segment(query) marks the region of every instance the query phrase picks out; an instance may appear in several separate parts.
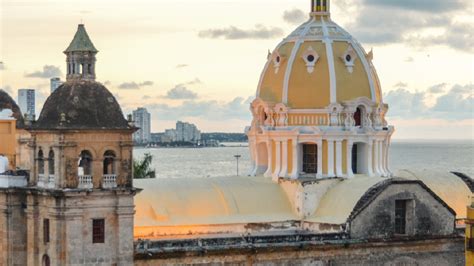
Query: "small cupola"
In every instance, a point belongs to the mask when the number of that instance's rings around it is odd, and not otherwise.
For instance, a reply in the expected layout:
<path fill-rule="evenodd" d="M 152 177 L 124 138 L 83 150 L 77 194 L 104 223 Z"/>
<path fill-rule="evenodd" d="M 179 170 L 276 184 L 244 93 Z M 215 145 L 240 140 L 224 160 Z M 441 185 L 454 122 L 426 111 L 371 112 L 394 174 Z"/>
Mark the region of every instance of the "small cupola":
<path fill-rule="evenodd" d="M 329 16 L 330 12 L 330 0 L 311 0 L 311 15 L 314 16 Z"/>
<path fill-rule="evenodd" d="M 95 69 L 96 57 L 95 57 L 98 51 L 94 46 L 87 33 L 83 24 L 79 24 L 77 31 L 72 41 L 68 47 L 64 52 L 67 57 L 67 81 L 76 80 L 89 80 L 94 81 L 96 78 Z"/>

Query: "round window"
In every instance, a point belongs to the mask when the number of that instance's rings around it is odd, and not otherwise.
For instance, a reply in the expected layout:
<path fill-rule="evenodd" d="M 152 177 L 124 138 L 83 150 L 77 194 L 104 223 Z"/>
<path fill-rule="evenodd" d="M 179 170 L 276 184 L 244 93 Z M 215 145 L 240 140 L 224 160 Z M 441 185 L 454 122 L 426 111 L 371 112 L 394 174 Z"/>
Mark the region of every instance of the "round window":
<path fill-rule="evenodd" d="M 308 55 L 307 58 L 307 59 L 309 62 L 313 62 L 315 59 L 316 58 L 312 55 Z"/>
<path fill-rule="evenodd" d="M 352 59 L 351 55 L 348 54 L 348 56 L 347 54 L 345 58 L 347 62 L 350 62 Z"/>

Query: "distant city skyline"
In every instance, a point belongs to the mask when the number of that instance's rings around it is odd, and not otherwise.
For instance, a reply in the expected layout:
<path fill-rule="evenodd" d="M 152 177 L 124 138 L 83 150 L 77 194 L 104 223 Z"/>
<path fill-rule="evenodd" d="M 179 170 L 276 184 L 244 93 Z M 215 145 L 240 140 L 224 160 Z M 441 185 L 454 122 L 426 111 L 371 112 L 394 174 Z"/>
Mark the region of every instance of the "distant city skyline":
<path fill-rule="evenodd" d="M 258 80 L 266 60 L 267 50 L 272 51 L 281 39 L 307 18 L 309 0 L 264 0 L 256 2 L 248 0 L 214 1 L 168 0 L 112 1 L 58 1 L 44 0 L 26 3 L 9 0 L 2 0 L 2 51 L 0 55 L 0 87 L 16 98 L 16 90 L 25 87 L 36 88 L 37 106 L 42 106 L 50 91 L 49 79 L 53 77 L 65 78 L 64 54 L 57 51 L 64 51 L 79 23 L 84 23 L 99 52 L 96 57 L 100 64 L 96 78 L 109 88 L 117 98 L 125 114 L 129 114 L 139 106 L 145 106 L 152 115 L 152 131 L 162 131 L 173 126 L 176 120 L 185 120 L 198 125 L 204 132 L 242 132 L 252 119 L 248 104 L 254 98 Z M 333 0 L 332 5 L 332 17 L 362 43 L 366 50 L 374 49 L 374 62 L 382 83 L 385 102 L 390 105 L 388 120 L 396 127 L 395 139 L 471 139 L 474 133 L 472 80 L 474 72 L 472 4 L 466 0 L 444 1 L 438 0 L 414 4 L 406 1 L 346 0 Z M 259 19 L 249 21 L 243 13 Z M 114 13 L 108 12 L 108 6 L 114 4 Z"/>

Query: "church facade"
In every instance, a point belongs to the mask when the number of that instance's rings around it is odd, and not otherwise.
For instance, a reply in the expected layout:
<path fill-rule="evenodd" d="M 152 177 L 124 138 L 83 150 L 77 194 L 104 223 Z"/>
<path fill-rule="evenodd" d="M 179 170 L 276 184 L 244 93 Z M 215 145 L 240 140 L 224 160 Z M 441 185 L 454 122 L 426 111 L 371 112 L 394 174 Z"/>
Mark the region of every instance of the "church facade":
<path fill-rule="evenodd" d="M 67 66 L 67 81 L 48 98 L 37 121 L 25 121 L 15 103 L 4 91 L 0 90 L 0 152 L 10 159 L 12 169 L 23 169 L 0 174 L 0 265 L 325 265 L 465 265 L 464 225 L 473 211 L 466 209 L 474 190 L 473 179 L 461 173 L 443 173 L 426 170 L 390 170 L 389 151 L 394 128 L 384 119 L 390 107 L 383 101 L 382 90 L 373 62 L 373 52 L 366 52 L 354 38 L 330 19 L 330 0 L 312 0 L 309 20 L 296 29 L 269 54 L 258 87 L 256 97 L 249 108 L 254 118 L 246 131 L 253 165 L 249 176 L 194 179 L 133 180 L 133 122 L 126 120 L 116 99 L 104 86 L 96 81 L 96 50 L 83 25 L 79 26 L 71 43 L 65 51 Z"/>

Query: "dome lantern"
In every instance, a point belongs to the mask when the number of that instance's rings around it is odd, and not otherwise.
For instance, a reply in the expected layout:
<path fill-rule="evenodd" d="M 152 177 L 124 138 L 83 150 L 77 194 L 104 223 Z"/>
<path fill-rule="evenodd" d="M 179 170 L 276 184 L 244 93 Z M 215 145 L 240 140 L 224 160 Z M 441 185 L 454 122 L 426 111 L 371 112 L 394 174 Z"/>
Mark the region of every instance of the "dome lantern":
<path fill-rule="evenodd" d="M 330 0 L 311 0 L 311 15 L 314 16 L 329 16 L 330 14 Z"/>

